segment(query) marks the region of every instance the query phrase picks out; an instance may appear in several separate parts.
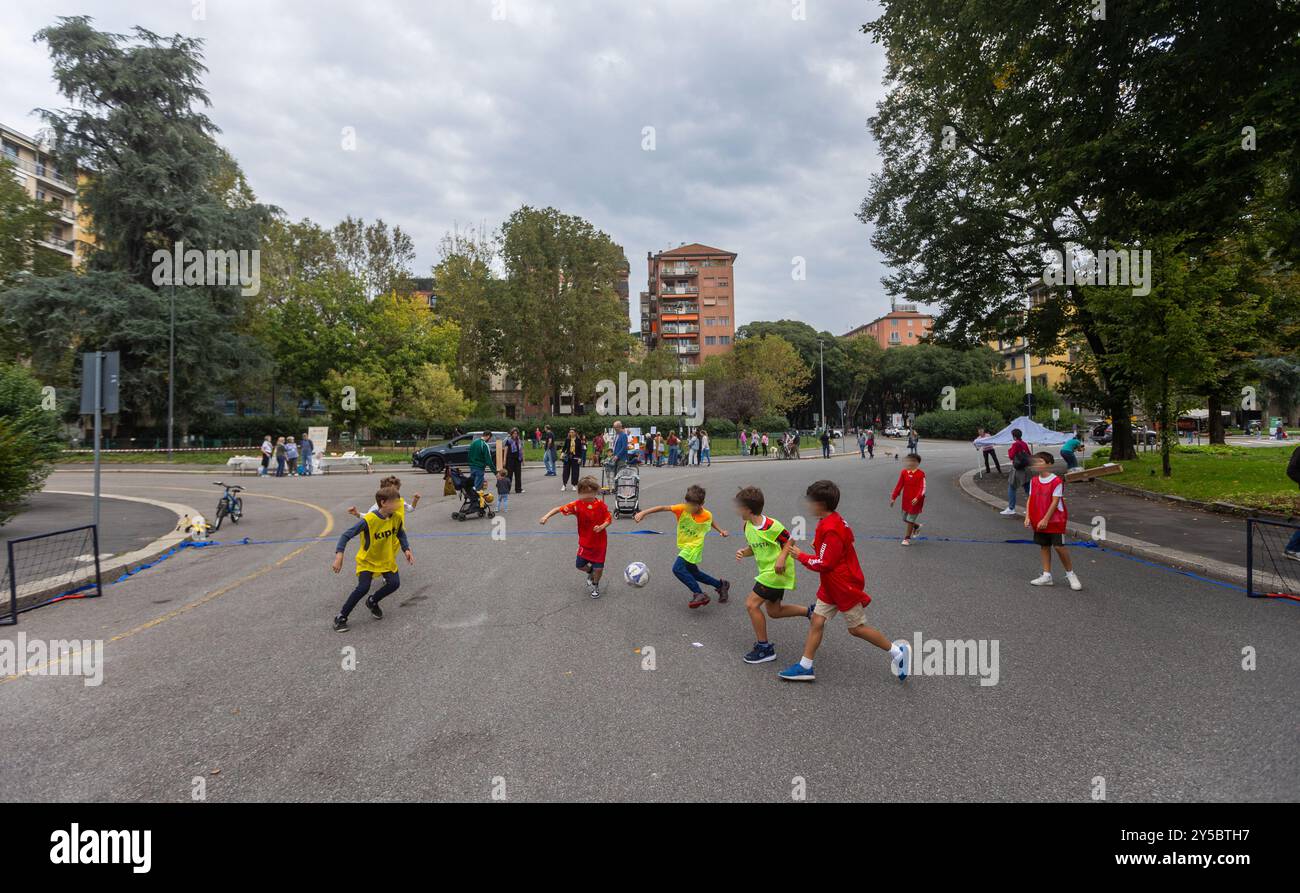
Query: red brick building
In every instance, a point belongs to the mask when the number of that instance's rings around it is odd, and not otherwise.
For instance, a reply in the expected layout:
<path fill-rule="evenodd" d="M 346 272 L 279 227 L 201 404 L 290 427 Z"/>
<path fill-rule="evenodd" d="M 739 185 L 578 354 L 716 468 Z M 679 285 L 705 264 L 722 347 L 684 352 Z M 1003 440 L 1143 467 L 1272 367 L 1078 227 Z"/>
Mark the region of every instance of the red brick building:
<path fill-rule="evenodd" d="M 933 315 L 917 312 L 915 305 L 895 304 L 890 313 L 846 333 L 843 337 L 865 336 L 874 338 L 883 348 L 917 344 L 932 331 L 934 319 Z"/>
<path fill-rule="evenodd" d="M 737 257 L 735 253 L 695 243 L 654 254 L 647 253 L 648 276 L 647 289 L 640 296 L 642 340 L 650 350 L 664 343 L 674 348 L 683 367 L 695 366 L 708 356 L 725 353 L 731 349 L 735 335 L 734 263 Z"/>

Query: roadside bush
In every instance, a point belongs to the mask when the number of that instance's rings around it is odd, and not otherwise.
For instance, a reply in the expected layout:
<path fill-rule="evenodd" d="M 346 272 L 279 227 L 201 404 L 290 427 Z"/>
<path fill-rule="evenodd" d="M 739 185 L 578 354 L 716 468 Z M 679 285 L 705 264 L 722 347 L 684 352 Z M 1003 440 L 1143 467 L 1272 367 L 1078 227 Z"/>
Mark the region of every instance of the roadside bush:
<path fill-rule="evenodd" d="M 980 408 L 925 413 L 916 417 L 914 425 L 918 433 L 925 438 L 968 440 L 977 436 L 980 428 L 984 426 L 991 434 L 1005 426 L 1005 422 L 996 410 L 986 407 Z"/>
<path fill-rule="evenodd" d="M 60 452 L 61 438 L 57 411 L 42 409 L 42 387 L 26 368 L 17 365 L 3 364 L 0 368 L 0 457 L 0 525 L 15 515 L 29 496 L 40 490 Z"/>

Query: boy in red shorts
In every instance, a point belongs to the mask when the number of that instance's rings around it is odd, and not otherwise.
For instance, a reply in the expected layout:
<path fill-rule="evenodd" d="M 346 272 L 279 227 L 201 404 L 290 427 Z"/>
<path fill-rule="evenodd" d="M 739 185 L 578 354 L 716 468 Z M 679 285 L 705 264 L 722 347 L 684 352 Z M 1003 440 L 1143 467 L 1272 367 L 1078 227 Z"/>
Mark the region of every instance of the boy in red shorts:
<path fill-rule="evenodd" d="M 554 508 L 541 517 L 540 523 L 544 525 L 553 515 L 560 514 L 576 516 L 579 542 L 575 567 L 586 573 L 591 599 L 599 598 L 601 594 L 599 587 L 606 556 L 607 540 L 607 530 L 613 519 L 608 507 L 600 497 L 600 484 L 595 478 L 588 476 L 580 480 L 577 485 L 578 498 L 574 501 Z"/>
<path fill-rule="evenodd" d="M 1062 480 L 1051 471 L 1054 460 L 1050 452 L 1041 452 L 1034 455 L 1031 468 L 1036 473 L 1032 478 L 1024 525 L 1033 531 L 1035 543 L 1040 546 L 1043 574 L 1029 582 L 1038 587 L 1055 585 L 1051 569 L 1051 555 L 1054 547 L 1066 574 L 1071 590 L 1082 590 L 1082 585 L 1072 569 L 1072 563 L 1063 539 L 1069 516 L 1064 501 Z"/>
<path fill-rule="evenodd" d="M 891 496 L 890 507 L 902 496 L 902 511 L 905 524 L 905 533 L 900 545 L 910 546 L 912 538 L 921 527 L 919 517 L 923 509 L 926 489 L 925 474 L 919 467 L 921 459 L 917 453 L 910 453 L 903 459 L 904 465 Z"/>
<path fill-rule="evenodd" d="M 864 588 L 865 580 L 855 550 L 853 532 L 837 511 L 840 495 L 837 485 L 825 479 L 812 484 L 805 490 L 809 512 L 819 518 L 811 554 L 796 550 L 793 554 L 805 567 L 820 574 L 820 584 L 802 659 L 777 675 L 788 681 L 815 681 L 813 659 L 821 643 L 826 622 L 838 614 L 843 614 L 850 634 L 889 652 L 894 672 L 901 682 L 910 674 L 910 648 L 905 642 L 893 643 L 880 631 L 866 625 L 864 608 L 872 601 Z"/>

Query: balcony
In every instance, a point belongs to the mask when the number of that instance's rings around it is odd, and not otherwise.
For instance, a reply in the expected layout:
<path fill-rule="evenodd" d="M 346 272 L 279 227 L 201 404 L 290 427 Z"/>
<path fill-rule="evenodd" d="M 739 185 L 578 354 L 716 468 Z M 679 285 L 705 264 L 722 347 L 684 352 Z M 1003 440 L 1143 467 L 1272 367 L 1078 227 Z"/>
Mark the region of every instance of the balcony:
<path fill-rule="evenodd" d="M 691 315 L 698 315 L 698 308 L 693 304 L 672 304 L 668 305 L 663 305 L 660 309 L 661 316 L 686 314 Z"/>
<path fill-rule="evenodd" d="M 44 163 L 31 161 L 6 152 L 4 156 L 20 169 L 56 183 L 68 189 L 75 189 L 75 185 L 66 179 L 53 167 Z"/>
<path fill-rule="evenodd" d="M 671 277 L 693 277 L 698 275 L 699 269 L 695 266 L 684 264 L 676 264 L 674 265 L 666 265 L 661 268 L 661 275 L 666 278 Z"/>
<path fill-rule="evenodd" d="M 671 286 L 665 285 L 659 294 L 662 296 L 685 295 L 697 295 L 699 290 L 697 286 L 689 286 L 681 285 Z"/>
<path fill-rule="evenodd" d="M 40 245 L 71 255 L 75 254 L 74 242 L 53 236 L 47 236 L 39 241 Z"/>
<path fill-rule="evenodd" d="M 680 343 L 676 345 L 676 352 L 680 355 L 692 355 L 700 353 L 700 346 L 696 343 Z"/>

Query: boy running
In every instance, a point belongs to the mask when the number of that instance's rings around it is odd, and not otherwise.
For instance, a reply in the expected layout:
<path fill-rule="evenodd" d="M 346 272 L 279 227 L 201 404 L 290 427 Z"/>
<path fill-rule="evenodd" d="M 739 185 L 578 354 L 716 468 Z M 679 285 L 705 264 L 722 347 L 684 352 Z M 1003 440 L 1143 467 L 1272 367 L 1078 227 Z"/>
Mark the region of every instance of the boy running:
<path fill-rule="evenodd" d="M 1033 530 L 1035 543 L 1040 546 L 1043 574 L 1029 582 L 1036 586 L 1053 586 L 1054 581 L 1051 569 L 1051 554 L 1054 547 L 1065 571 L 1070 588 L 1077 591 L 1082 589 L 1081 583 L 1073 571 L 1071 559 L 1063 540 L 1069 516 L 1064 501 L 1062 480 L 1052 472 L 1053 458 L 1047 451 L 1034 454 L 1031 467 L 1036 474 L 1032 481 L 1026 512 L 1025 527 Z"/>
<path fill-rule="evenodd" d="M 810 512 L 819 519 L 815 534 L 812 554 L 794 549 L 795 558 L 807 568 L 820 574 L 820 584 L 802 659 L 778 674 L 783 679 L 790 681 L 815 681 L 814 656 L 821 643 L 826 622 L 838 614 L 843 614 L 850 634 L 889 652 L 896 675 L 902 682 L 910 672 L 910 647 L 905 643 L 893 644 L 883 633 L 865 624 L 865 607 L 872 601 L 864 588 L 865 580 L 855 550 L 853 532 L 837 511 L 841 493 L 836 484 L 823 479 L 807 487 L 806 498 Z"/>
<path fill-rule="evenodd" d="M 900 544 L 904 546 L 911 546 L 911 539 L 922 526 L 918 519 L 923 509 L 926 489 L 925 474 L 919 467 L 921 460 L 920 456 L 913 452 L 904 457 L 904 465 L 891 496 L 890 505 L 892 507 L 901 494 L 903 499 L 902 507 L 903 519 L 905 523 L 905 532 Z"/>
<path fill-rule="evenodd" d="M 729 594 L 729 581 L 713 578 L 699 568 L 705 538 L 711 528 L 724 537 L 730 536 L 727 531 L 718 526 L 711 513 L 703 507 L 707 492 L 697 484 L 687 488 L 684 503 L 668 506 L 657 506 L 637 512 L 633 520 L 638 523 L 647 515 L 660 512 L 672 512 L 677 519 L 677 542 L 679 554 L 673 566 L 673 573 L 693 594 L 688 606 L 693 609 L 707 605 L 711 598 L 701 590 L 700 582 L 716 589 L 720 603 L 727 603 Z"/>
<path fill-rule="evenodd" d="M 747 663 L 756 664 L 775 660 L 775 647 L 768 639 L 763 607 L 772 619 L 802 616 L 811 617 L 812 606 L 805 607 L 783 604 L 785 594 L 796 587 L 795 566 L 787 560 L 795 546 L 784 526 L 774 519 L 763 515 L 764 495 L 758 487 L 748 486 L 738 492 L 735 498 L 736 511 L 744 523 L 744 532 L 748 545 L 736 552 L 736 560 L 740 561 L 747 556 L 754 556 L 759 571 L 746 602 L 746 608 L 756 635 L 756 642 L 744 659 Z"/>
<path fill-rule="evenodd" d="M 600 484 L 593 476 L 581 478 L 577 485 L 578 498 L 573 502 L 553 508 L 540 518 L 540 523 L 544 525 L 553 515 L 560 514 L 576 516 L 579 542 L 575 567 L 586 573 L 592 599 L 600 598 L 601 593 L 599 587 L 606 556 L 607 542 L 607 530 L 613 519 L 608 507 L 600 497 Z"/>
<path fill-rule="evenodd" d="M 340 574 L 347 542 L 361 534 L 361 545 L 356 555 L 357 584 L 333 622 L 335 632 L 348 631 L 348 617 L 355 606 L 369 591 L 375 573 L 383 574 L 385 583 L 373 596 L 366 599 L 366 606 L 377 620 L 383 617 L 383 613 L 379 606 L 380 601 L 397 590 L 400 585 L 396 555 L 399 546 L 409 565 L 413 563 L 413 556 L 405 533 L 400 506 L 402 501 L 397 489 L 384 487 L 377 492 L 375 498 L 376 509 L 368 512 L 352 527 L 343 533 L 338 541 L 332 567 L 333 573 Z"/>

